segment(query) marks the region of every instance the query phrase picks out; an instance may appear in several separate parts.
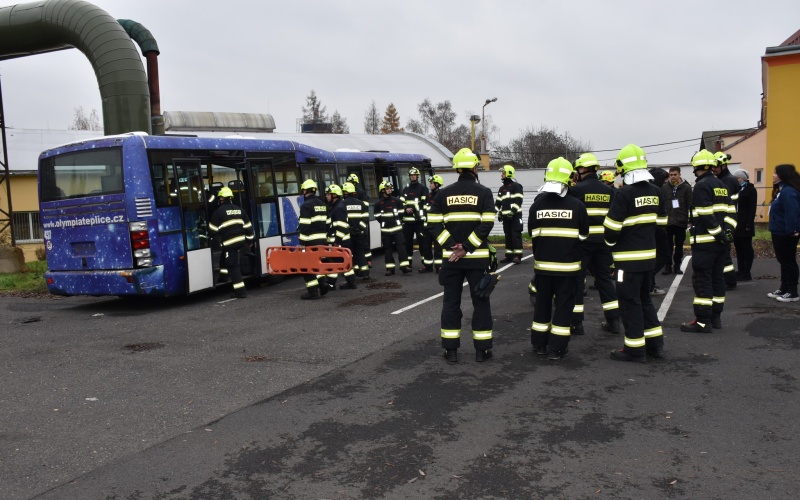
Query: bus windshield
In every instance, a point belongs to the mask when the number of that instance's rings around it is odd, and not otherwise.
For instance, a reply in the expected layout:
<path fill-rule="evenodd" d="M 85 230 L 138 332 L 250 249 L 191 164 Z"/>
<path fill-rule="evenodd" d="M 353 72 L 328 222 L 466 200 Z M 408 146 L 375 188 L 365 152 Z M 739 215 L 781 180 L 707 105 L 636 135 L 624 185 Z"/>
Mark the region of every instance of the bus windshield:
<path fill-rule="evenodd" d="M 78 152 L 56 156 L 42 160 L 40 167 L 40 201 L 44 202 L 70 198 L 77 198 L 118 193 L 123 193 L 122 155 L 120 147 L 99 150 Z"/>

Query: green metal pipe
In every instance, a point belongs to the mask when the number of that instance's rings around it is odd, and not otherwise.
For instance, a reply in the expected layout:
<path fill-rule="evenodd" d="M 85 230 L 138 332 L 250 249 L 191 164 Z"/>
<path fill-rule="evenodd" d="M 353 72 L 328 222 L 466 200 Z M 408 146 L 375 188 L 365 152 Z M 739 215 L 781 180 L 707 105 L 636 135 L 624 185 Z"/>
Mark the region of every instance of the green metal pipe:
<path fill-rule="evenodd" d="M 104 131 L 106 135 L 137 131 L 151 133 L 150 116 L 150 98 L 146 74 L 140 57 L 132 40 L 116 19 L 95 5 L 82 0 L 47 0 L 39 2 L 15 5 L 0 8 L 0 60 L 22 57 L 74 47 L 81 51 L 91 63 L 96 75 L 102 100 Z"/>

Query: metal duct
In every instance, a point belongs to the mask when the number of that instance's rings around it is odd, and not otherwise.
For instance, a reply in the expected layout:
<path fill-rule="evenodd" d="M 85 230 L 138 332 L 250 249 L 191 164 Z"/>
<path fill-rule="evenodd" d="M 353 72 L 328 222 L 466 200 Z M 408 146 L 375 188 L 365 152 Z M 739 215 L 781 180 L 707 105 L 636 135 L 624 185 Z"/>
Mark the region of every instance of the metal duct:
<path fill-rule="evenodd" d="M 133 41 L 139 45 L 140 49 L 146 60 L 147 67 L 148 85 L 150 97 L 150 109 L 152 133 L 158 135 L 163 135 L 165 132 L 164 118 L 161 112 L 160 97 L 160 88 L 158 66 L 158 56 L 160 53 L 157 43 L 151 32 L 144 27 L 141 23 L 126 19 L 118 19 L 118 23 L 122 26 L 129 35 Z"/>
<path fill-rule="evenodd" d="M 0 7 L 0 60 L 22 57 L 74 47 L 81 51 L 91 63 L 96 75 L 102 100 L 104 130 L 106 135 L 137 131 L 151 133 L 150 116 L 150 98 L 146 74 L 140 57 L 132 40 L 116 19 L 98 7 L 83 0 L 48 0 L 39 2 Z"/>

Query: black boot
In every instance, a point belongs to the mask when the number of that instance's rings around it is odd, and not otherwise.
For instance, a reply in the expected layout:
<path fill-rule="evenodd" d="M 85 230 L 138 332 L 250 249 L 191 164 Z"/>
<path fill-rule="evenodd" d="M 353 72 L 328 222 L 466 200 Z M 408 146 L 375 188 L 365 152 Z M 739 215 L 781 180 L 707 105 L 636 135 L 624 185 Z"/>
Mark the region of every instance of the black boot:
<path fill-rule="evenodd" d="M 668 275 L 672 274 L 672 267 L 670 266 L 665 266 L 664 269 L 661 274 L 664 275 Z"/>
<path fill-rule="evenodd" d="M 601 328 L 605 331 L 609 333 L 615 334 L 619 334 L 621 331 L 621 326 L 619 318 L 608 319 L 608 320 L 601 323 Z"/>
<path fill-rule="evenodd" d="M 491 349 L 487 349 L 489 350 L 480 350 L 476 351 L 476 362 L 483 362 L 491 358 L 492 357 L 492 353 Z"/>
<path fill-rule="evenodd" d="M 458 363 L 457 349 L 446 349 L 443 355 L 448 362 L 453 363 Z"/>
<path fill-rule="evenodd" d="M 570 334 L 573 335 L 584 335 L 585 333 L 582 321 L 573 321 L 571 325 L 570 326 Z"/>
<path fill-rule="evenodd" d="M 646 355 L 635 356 L 627 352 L 623 349 L 619 350 L 612 351 L 610 356 L 612 360 L 621 361 L 626 361 L 642 363 L 646 363 Z"/>
<path fill-rule="evenodd" d="M 712 320 L 711 325 L 713 329 L 722 329 L 721 314 L 714 314 L 712 318 Z"/>
<path fill-rule="evenodd" d="M 684 332 L 697 333 L 712 333 L 712 327 L 711 323 L 701 323 L 695 319 L 687 323 L 682 323 L 680 326 L 680 330 Z"/>
<path fill-rule="evenodd" d="M 356 289 L 357 287 L 354 278 L 348 278 L 345 283 L 339 286 L 339 290 L 346 289 Z"/>
<path fill-rule="evenodd" d="M 307 290 L 300 298 L 303 300 L 317 300 L 320 298 L 319 291 L 319 287 L 315 286 L 313 287 L 307 288 Z"/>

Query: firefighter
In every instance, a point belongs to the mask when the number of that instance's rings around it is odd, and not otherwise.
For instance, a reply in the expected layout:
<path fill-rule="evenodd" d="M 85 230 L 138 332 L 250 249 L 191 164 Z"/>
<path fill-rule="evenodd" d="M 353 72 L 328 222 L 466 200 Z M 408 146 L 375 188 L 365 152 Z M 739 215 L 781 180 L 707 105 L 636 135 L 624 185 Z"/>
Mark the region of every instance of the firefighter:
<path fill-rule="evenodd" d="M 353 267 L 356 276 L 366 279 L 369 278 L 369 267 L 367 264 L 366 253 L 369 249 L 369 240 L 368 229 L 369 215 L 368 206 L 366 206 L 358 199 L 356 188 L 351 182 L 345 182 L 342 186 L 342 191 L 344 195 L 344 203 L 347 213 L 348 221 L 350 228 L 351 244 L 350 248 L 352 253 L 353 263 Z"/>
<path fill-rule="evenodd" d="M 728 207 L 729 196 L 726 186 L 712 172 L 716 162 L 713 154 L 706 150 L 702 150 L 693 156 L 692 163 L 696 180 L 693 190 L 690 217 L 691 224 L 689 241 L 692 249 L 692 282 L 694 290 L 693 308 L 695 319 L 680 326 L 680 330 L 687 332 L 711 333 L 713 328 L 721 328 L 721 314 L 724 307 L 726 288 L 724 273 L 726 249 L 729 245 L 735 223 L 729 216 Z"/>
<path fill-rule="evenodd" d="M 523 226 L 522 219 L 523 187 L 515 180 L 515 169 L 509 165 L 505 165 L 500 170 L 502 183 L 495 201 L 495 207 L 498 213 L 498 220 L 502 222 L 505 239 L 505 257 L 502 262 L 512 262 L 520 265 L 523 252 L 522 243 L 522 236 Z"/>
<path fill-rule="evenodd" d="M 350 249 L 352 243 L 348 218 L 347 210 L 342 199 L 343 195 L 342 188 L 334 183 L 326 187 L 326 198 L 328 206 L 328 224 L 327 243 L 331 246 L 338 246 Z M 339 287 L 341 289 L 355 289 L 355 270 L 352 268 L 344 273 L 346 282 Z M 330 290 L 336 289 L 336 282 L 338 278 L 338 273 L 332 273 L 327 276 L 327 284 Z"/>
<path fill-rule="evenodd" d="M 386 276 L 395 275 L 395 263 L 393 255 L 393 246 L 397 248 L 399 266 L 404 275 L 411 272 L 410 265 L 406 249 L 401 220 L 402 204 L 398 198 L 392 195 L 394 186 L 388 181 L 383 181 L 379 187 L 381 197 L 374 205 L 374 217 L 380 222 L 382 244 L 385 257 Z"/>
<path fill-rule="evenodd" d="M 308 179 L 301 184 L 301 193 L 305 199 L 300 207 L 300 214 L 298 228 L 300 245 L 306 246 L 327 245 L 327 204 L 316 195 L 318 187 L 315 181 Z M 306 292 L 300 297 L 304 300 L 315 300 L 327 293 L 328 289 L 324 276 L 313 274 L 304 274 L 303 278 L 306 286 Z"/>
<path fill-rule="evenodd" d="M 438 274 L 442 265 L 442 247 L 430 234 L 428 230 L 428 221 L 424 223 L 425 229 L 423 236 L 423 244 L 425 248 L 431 254 L 434 271 Z M 430 187 L 426 202 L 426 213 L 429 211 L 435 197 L 441 187 L 444 183 L 443 178 L 439 175 L 433 175 L 428 182 Z M 419 272 L 425 272 L 423 267 Z"/>
<path fill-rule="evenodd" d="M 616 190 L 615 181 L 616 176 L 615 173 L 609 170 L 605 170 L 600 172 L 598 176 L 601 181 L 605 184 L 609 186 Z"/>
<path fill-rule="evenodd" d="M 240 251 L 243 247 L 254 239 L 253 228 L 248 216 L 242 209 L 233 203 L 233 194 L 230 188 L 224 187 L 219 190 L 218 195 L 220 205 L 212 214 L 209 225 L 210 232 L 219 238 L 223 250 L 224 266 L 220 268 L 220 275 L 228 275 L 233 287 L 232 298 L 245 298 L 247 294 L 241 271 L 240 258 Z"/>
<path fill-rule="evenodd" d="M 453 167 L 459 175 L 456 182 L 440 189 L 434 200 L 428 215 L 429 231 L 443 249 L 443 262 L 438 277 L 444 291 L 441 316 L 441 337 L 445 360 L 454 363 L 458 361 L 457 350 L 460 346 L 460 337 L 462 313 L 461 301 L 464 279 L 468 282 L 473 308 L 471 327 L 477 363 L 491 358 L 493 342 L 492 333 L 493 322 L 489 295 L 478 294 L 478 289 L 485 272 L 490 267 L 490 253 L 488 238 L 494 224 L 495 212 L 493 196 L 491 190 L 477 182 L 478 157 L 468 148 L 463 148 L 453 157 Z"/>
<path fill-rule="evenodd" d="M 422 244 L 423 238 L 425 215 L 425 203 L 429 189 L 419 182 L 420 170 L 413 166 L 409 171 L 409 177 L 410 183 L 402 190 L 400 198 L 403 205 L 403 234 L 405 242 L 406 252 L 409 258 L 409 265 L 413 264 L 413 247 L 415 236 L 420 250 L 420 257 L 422 261 L 421 272 L 433 272 L 433 260 L 429 249 L 425 250 Z"/>
<path fill-rule="evenodd" d="M 607 245 L 611 246 L 616 270 L 616 288 L 625 335 L 623 349 L 612 351 L 611 360 L 646 363 L 646 354 L 659 359 L 664 356 L 662 329 L 650 296 L 656 252 L 655 229 L 657 225 L 665 226 L 667 221 L 665 208 L 660 189 L 650 182 L 654 178 L 647 170 L 647 162 L 644 150 L 630 143 L 620 151 L 616 159 L 617 175 L 623 175 L 623 186 L 616 192 L 607 216 L 604 221 L 604 238 Z"/>
<path fill-rule="evenodd" d="M 548 164 L 545 175 L 545 182 L 529 211 L 528 226 L 534 258 L 536 298 L 534 315 L 531 327 L 531 342 L 537 354 L 546 355 L 549 360 L 558 360 L 567 354 L 574 308 L 579 290 L 578 283 L 582 268 L 581 243 L 588 238 L 590 229 L 586 206 L 577 198 L 567 195 L 573 171 L 571 163 L 560 156 Z"/>
<path fill-rule="evenodd" d="M 346 178 L 346 182 L 352 183 L 356 190 L 356 198 L 361 201 L 364 206 L 368 214 L 369 211 L 369 202 L 367 193 L 359 185 L 360 181 L 358 175 L 352 171 Z M 366 246 L 365 257 L 368 268 L 371 268 L 372 255 L 371 248 L 370 233 L 368 229 L 365 231 L 367 248 Z M 362 275 L 361 277 L 365 279 L 369 278 L 368 272 L 366 276 Z M 366 220 L 367 224 L 370 221 Z"/>
<path fill-rule="evenodd" d="M 732 220 L 736 222 L 737 212 L 737 204 L 741 187 L 739 183 L 736 179 L 730 172 L 728 168 L 728 164 L 732 156 L 721 151 L 714 154 L 715 163 L 712 167 L 713 173 L 723 184 L 728 190 L 729 196 L 727 216 Z M 727 290 L 735 290 L 737 286 L 736 274 L 731 255 L 731 248 L 732 238 L 726 245 L 724 273 L 724 278 Z"/>
<path fill-rule="evenodd" d="M 577 185 L 569 189 L 569 194 L 584 203 L 589 218 L 590 232 L 588 239 L 581 246 L 581 269 L 576 296 L 575 313 L 572 320 L 571 331 L 573 335 L 581 335 L 585 332 L 583 327 L 584 311 L 584 291 L 587 274 L 591 274 L 594 278 L 595 286 L 599 293 L 605 320 L 600 327 L 610 333 L 620 333 L 620 321 L 619 304 L 612 275 L 613 259 L 610 248 L 604 242 L 604 221 L 613 198 L 614 190 L 597 177 L 599 162 L 593 153 L 584 153 L 575 162 L 575 178 Z"/>

